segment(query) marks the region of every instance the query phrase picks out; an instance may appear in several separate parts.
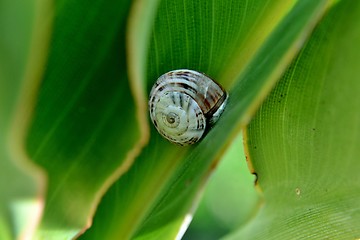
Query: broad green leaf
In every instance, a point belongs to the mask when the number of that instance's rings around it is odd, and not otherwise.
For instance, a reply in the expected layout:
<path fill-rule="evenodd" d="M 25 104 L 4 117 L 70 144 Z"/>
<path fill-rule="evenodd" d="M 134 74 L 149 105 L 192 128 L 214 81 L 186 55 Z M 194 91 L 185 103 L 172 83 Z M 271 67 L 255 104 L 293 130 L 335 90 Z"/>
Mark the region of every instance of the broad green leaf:
<path fill-rule="evenodd" d="M 37 87 L 43 68 L 51 22 L 51 9 L 47 0 L 22 1 L 0 1 L 0 128 L 0 239 L 13 239 L 24 235 L 31 231 L 37 221 L 41 211 L 41 203 L 39 196 L 43 189 L 43 174 L 31 165 L 24 153 L 24 143 L 23 139 L 24 119 L 27 115 L 27 104 L 32 101 L 32 95 L 29 91 Z M 31 212 L 31 215 L 24 214 Z"/>
<path fill-rule="evenodd" d="M 252 222 L 227 239 L 279 239 L 283 238 L 296 239 L 358 239 L 360 235 L 360 166 L 359 162 L 360 152 L 360 81 L 358 70 L 360 62 L 360 1 L 344 0 L 336 4 L 317 27 L 309 41 L 262 106 L 247 129 L 247 146 L 250 158 L 258 178 L 258 184 L 264 195 L 264 206 Z"/>
<path fill-rule="evenodd" d="M 232 138 L 247 122 L 252 113 L 260 103 L 290 61 L 325 9 L 327 1 L 299 1 L 292 9 L 293 1 L 282 1 L 283 5 L 270 1 L 256 1 L 246 2 L 232 1 L 225 3 L 221 1 L 164 1 L 160 2 L 151 40 L 147 80 L 148 89 L 160 74 L 172 69 L 187 68 L 202 71 L 215 78 L 230 90 L 230 101 L 226 111 L 218 123 L 200 143 L 190 147 L 179 147 L 167 142 L 152 128 L 149 145 L 142 152 L 128 172 L 115 183 L 104 197 L 96 213 L 93 226 L 80 239 L 127 239 L 132 237 L 139 239 L 170 239 L 176 236 L 185 217 L 191 208 L 206 180 Z M 259 26 L 267 30 L 261 41 L 254 43 L 247 33 Z M 244 51 L 244 56 L 250 56 L 244 61 L 238 61 Z M 245 46 L 250 46 L 249 52 L 241 48 Z M 221 79 L 226 75 L 234 77 L 230 79 Z M 265 41 L 264 45 L 259 50 L 259 46 Z M 289 14 L 284 18 L 290 9 Z"/>
<path fill-rule="evenodd" d="M 127 19 L 131 1 L 106 2 L 98 0 L 92 2 L 59 0 L 54 3 L 55 18 L 47 62 L 43 77 L 38 89 L 28 89 L 37 94 L 35 103 L 28 107 L 30 119 L 26 131 L 26 151 L 30 159 L 43 168 L 47 174 L 47 191 L 44 197 L 45 205 L 42 220 L 37 232 L 36 238 L 45 239 L 70 239 L 89 226 L 96 206 L 104 193 L 117 177 L 127 170 L 139 150 L 137 144 L 141 137 L 135 112 L 135 104 L 129 88 L 125 44 Z"/>

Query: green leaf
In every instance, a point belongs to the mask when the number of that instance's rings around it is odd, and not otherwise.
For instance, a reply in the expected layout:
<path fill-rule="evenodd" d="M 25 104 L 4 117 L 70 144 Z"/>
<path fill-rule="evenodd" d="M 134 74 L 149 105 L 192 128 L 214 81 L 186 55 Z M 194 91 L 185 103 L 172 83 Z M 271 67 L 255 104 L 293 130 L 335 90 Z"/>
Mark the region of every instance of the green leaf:
<path fill-rule="evenodd" d="M 26 68 L 26 58 L 27 60 L 31 39 L 31 30 L 33 26 L 34 17 L 34 2 L 29 1 L 27 6 L 23 7 L 32 9 L 33 11 L 25 11 L 21 14 L 16 11 L 19 6 L 18 2 L 15 1 L 11 2 L 3 2 L 0 11 L 0 31 L 4 37 L 0 37 L 0 85 L 1 83 L 0 92 L 0 109 L 1 113 L 0 124 L 1 152 L 0 170 L 1 168 L 0 181 L 0 196 L 1 206 L 19 192 L 18 186 L 22 187 L 22 183 L 28 181 L 32 181 L 31 178 L 28 178 L 15 167 L 9 152 L 8 147 L 9 130 L 13 116 L 13 112 L 16 105 L 24 75 Z M 21 184 L 15 181 L 12 189 L 8 188 L 8 178 L 16 177 Z M 27 194 L 25 188 L 20 191 L 25 195 L 32 196 L 35 189 L 28 189 Z M 12 14 L 21 17 L 18 22 L 11 24 Z M 27 32 L 23 31 L 17 31 L 17 29 L 29 29 Z M 5 174 L 7 171 L 13 174 Z M 12 40 L 17 38 L 17 41 Z"/>
<path fill-rule="evenodd" d="M 202 71 L 218 80 L 230 90 L 230 101 L 226 111 L 219 122 L 199 144 L 189 147 L 179 147 L 166 142 L 152 127 L 150 142 L 127 173 L 119 179 L 104 197 L 97 211 L 92 227 L 80 239 L 127 239 L 132 237 L 140 239 L 168 239 L 176 236 L 185 217 L 191 208 L 206 180 L 232 138 L 247 122 L 252 113 L 260 103 L 290 61 L 325 9 L 327 1 L 299 1 L 285 18 L 283 18 L 292 6 L 293 1 L 274 2 L 270 1 L 254 1 L 246 5 L 235 1 L 225 4 L 221 1 L 163 1 L 160 4 L 154 27 L 150 48 L 148 74 L 148 89 L 160 74 L 172 69 L 187 68 Z M 248 36 L 248 32 L 258 28 L 267 30 L 261 40 L 253 42 L 253 38 Z M 245 60 L 239 61 L 242 56 L 251 56 Z M 225 80 L 220 76 L 233 76 Z M 273 16 L 276 20 L 268 21 Z M 264 40 L 264 45 L 259 49 Z M 249 50 L 244 46 L 250 46 Z"/>
<path fill-rule="evenodd" d="M 41 211 L 41 202 L 37 198 L 43 190 L 44 181 L 43 174 L 29 162 L 24 151 L 23 129 L 26 127 L 24 121 L 28 112 L 27 105 L 33 98 L 30 90 L 35 88 L 39 81 L 46 55 L 51 19 L 51 9 L 46 1 L 42 0 L 24 1 L 13 0 L 15 1 L 1 1 L 0 8 L 0 127 L 0 239 L 12 239 L 17 238 L 33 230 Z M 30 212 L 30 215 L 24 214 Z"/>
<path fill-rule="evenodd" d="M 46 171 L 48 177 L 46 194 L 44 198 L 45 205 L 41 223 L 37 231 L 36 239 L 67 239 L 73 237 L 90 224 L 93 213 L 101 197 L 114 180 L 127 170 L 139 150 L 137 144 L 141 136 L 135 112 L 135 104 L 129 89 L 125 43 L 127 17 L 131 1 L 106 2 L 102 1 L 64 1 L 55 2 L 55 16 L 49 54 L 44 75 L 38 89 L 30 89 L 36 94 L 36 102 L 28 108 L 30 117 L 26 134 L 26 150 L 29 157 Z"/>
<path fill-rule="evenodd" d="M 247 130 L 247 146 L 254 170 L 257 174 L 259 187 L 263 190 L 264 206 L 252 222 L 227 239 L 279 239 L 284 237 L 294 239 L 356 239 L 360 237 L 360 193 L 360 167 L 359 163 L 360 151 L 358 147 L 360 140 L 360 82 L 358 71 L 360 59 L 360 1 L 344 0 L 338 2 L 329 12 L 316 29 L 311 38 L 256 115 Z"/>

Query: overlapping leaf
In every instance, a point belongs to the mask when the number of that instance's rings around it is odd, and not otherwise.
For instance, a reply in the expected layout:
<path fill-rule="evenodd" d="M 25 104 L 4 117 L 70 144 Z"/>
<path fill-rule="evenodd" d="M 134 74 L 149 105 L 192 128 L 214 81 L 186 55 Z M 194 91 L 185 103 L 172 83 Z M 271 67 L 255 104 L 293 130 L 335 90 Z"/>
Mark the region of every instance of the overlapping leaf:
<path fill-rule="evenodd" d="M 263 41 L 247 41 L 248 32 L 260 25 L 272 30 L 288 11 L 293 2 L 284 1 L 282 6 L 278 3 L 252 1 L 247 4 L 234 1 L 224 5 L 222 1 L 188 1 L 161 1 L 156 19 L 150 49 L 148 75 L 148 88 L 156 80 L 157 76 L 171 69 L 187 68 L 205 72 L 227 86 L 233 85 L 230 94 L 230 102 L 224 115 L 220 121 L 204 140 L 195 146 L 182 148 L 171 144 L 162 139 L 152 127 L 150 143 L 136 160 L 128 173 L 121 177 L 105 196 L 97 212 L 93 227 L 83 235 L 81 239 L 96 239 L 100 236 L 104 239 L 126 239 L 134 236 L 139 239 L 163 239 L 174 238 L 177 234 L 186 214 L 192 206 L 199 191 L 234 133 L 247 122 L 248 117 L 264 97 L 284 68 L 284 63 L 288 62 L 298 49 L 299 45 L 310 31 L 325 8 L 327 2 L 302 1 L 298 3 L 266 42 L 264 46 L 254 55 L 255 51 Z M 244 51 L 245 56 L 252 56 L 246 61 L 238 61 Z M 268 21 L 269 16 L 276 16 L 276 20 Z M 221 79 L 226 75 L 234 77 L 229 79 Z M 265 35 L 260 39 L 264 40 L 269 35 Z M 292 24 L 296 18 L 298 24 Z M 241 73 L 241 78 L 234 78 Z M 244 13 L 250 18 L 244 18 Z M 248 45 L 250 50 L 243 47 Z"/>
<path fill-rule="evenodd" d="M 16 146 L 28 158 L 43 168 L 48 176 L 46 194 L 43 198 L 45 205 L 44 214 L 37 233 L 37 238 L 61 239 L 74 237 L 83 228 L 89 226 L 99 199 L 116 178 L 121 177 L 106 195 L 97 212 L 93 227 L 81 238 L 86 239 L 124 239 L 132 237 L 139 239 L 173 238 L 178 234 L 180 226 L 196 200 L 209 175 L 233 137 L 247 122 L 299 48 L 325 9 L 328 1 L 298 1 L 294 6 L 294 1 L 285 0 L 281 1 L 172 1 L 166 0 L 149 2 L 140 0 L 135 2 L 127 1 L 106 2 L 102 1 L 75 1 L 59 0 L 54 3 L 55 15 L 51 43 L 45 70 L 40 70 L 44 61 L 30 61 L 32 81 L 21 101 L 23 107 L 16 110 L 18 121 L 12 122 L 18 140 Z M 201 71 L 219 81 L 230 93 L 230 101 L 224 116 L 204 140 L 195 146 L 183 148 L 167 143 L 152 127 L 150 142 L 126 174 L 147 135 L 146 100 L 145 94 L 159 75 L 169 70 L 185 68 Z M 26 50 L 25 46 L 19 51 L 18 60 L 7 63 L 1 55 L 1 85 L 13 74 L 17 80 L 6 87 L 14 92 L 1 92 L 1 114 L 7 118 L 0 118 L 1 129 L 8 129 L 19 89 L 29 85 L 20 85 L 21 70 L 16 76 L 15 65 L 24 70 Z M 6 218 L 0 216 L 0 237 L 10 238 L 9 228 Z M 46 37 L 35 44 L 42 57 L 47 53 Z M 50 24 L 53 10 L 49 7 L 49 15 L 45 15 L 45 24 Z M 0 139 L 3 148 L 9 140 L 2 135 Z M 0 152 L 7 159 L 8 150 L 4 148 Z M 29 32 L 24 35 L 24 44 L 29 41 Z M 303 187 L 296 187 L 296 193 L 303 193 Z M 0 50 L 8 50 L 1 41 Z M 27 29 L 25 21 L 20 29 Z M 134 9 L 129 18 L 130 6 Z M 9 73 L 4 66 L 11 66 Z M 18 186 L 34 186 L 22 183 Z M 151 38 L 149 30 L 153 23 Z M 32 52 L 29 56 L 39 56 Z"/>
<path fill-rule="evenodd" d="M 38 89 L 33 89 L 37 93 L 35 105 L 28 107 L 32 112 L 29 121 L 29 127 L 26 131 L 26 150 L 29 157 L 46 171 L 48 177 L 44 214 L 37 234 L 37 238 L 72 238 L 83 228 L 88 225 L 99 199 L 110 184 L 130 166 L 136 152 L 132 149 L 140 137 L 138 124 L 135 114 L 134 100 L 130 93 L 127 72 L 125 41 L 125 33 L 130 1 L 105 2 L 101 1 L 55 1 L 55 15 L 52 38 L 49 50 L 49 55 L 43 77 Z"/>
<path fill-rule="evenodd" d="M 263 189 L 265 206 L 251 223 L 228 239 L 278 239 L 282 238 L 301 239 L 356 239 L 360 237 L 360 211 L 359 207 L 360 197 L 359 159 L 360 123 L 360 79 L 358 75 L 358 67 L 360 63 L 360 49 L 358 44 L 360 40 L 360 5 L 358 1 L 344 0 L 335 5 L 316 29 L 311 38 L 259 111 L 247 130 L 247 139 L 249 154 L 258 177 L 258 184 Z"/>
<path fill-rule="evenodd" d="M 47 1 L 39 0 L 32 1 L 1 1 L 0 6 L 0 121 L 0 239 L 12 239 L 18 237 L 31 228 L 37 221 L 41 207 L 37 198 L 42 190 L 43 176 L 41 172 L 30 164 L 24 153 L 24 145 L 23 130 L 25 126 L 24 120 L 27 116 L 27 107 L 33 98 L 30 90 L 36 88 L 43 69 L 51 23 L 52 12 Z"/>

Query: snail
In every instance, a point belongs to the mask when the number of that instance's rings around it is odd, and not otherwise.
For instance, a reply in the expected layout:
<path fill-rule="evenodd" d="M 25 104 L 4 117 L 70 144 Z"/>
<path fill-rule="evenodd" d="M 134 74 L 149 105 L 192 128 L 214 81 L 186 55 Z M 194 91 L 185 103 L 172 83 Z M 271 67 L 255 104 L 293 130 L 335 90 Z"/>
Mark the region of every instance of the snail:
<path fill-rule="evenodd" d="M 158 78 L 151 91 L 149 101 L 150 117 L 155 127 L 161 135 L 171 142 L 183 146 L 193 144 L 199 141 L 217 121 L 224 110 L 227 102 L 228 96 L 224 88 L 207 76 L 194 70 L 181 69 L 168 72 Z"/>

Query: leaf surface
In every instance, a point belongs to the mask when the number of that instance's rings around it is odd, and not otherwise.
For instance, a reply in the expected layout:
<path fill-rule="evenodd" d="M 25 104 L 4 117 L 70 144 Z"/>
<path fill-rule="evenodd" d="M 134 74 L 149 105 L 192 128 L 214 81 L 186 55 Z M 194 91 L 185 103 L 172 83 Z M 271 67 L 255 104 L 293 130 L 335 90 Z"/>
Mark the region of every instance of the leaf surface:
<path fill-rule="evenodd" d="M 44 74 L 38 87 L 30 90 L 36 95 L 35 102 L 28 107 L 29 116 L 25 137 L 27 154 L 32 161 L 43 168 L 47 174 L 47 187 L 43 217 L 35 238 L 54 239 L 71 238 L 90 225 L 92 216 L 101 197 L 114 180 L 127 170 L 139 150 L 137 144 L 141 136 L 135 110 L 135 102 L 129 87 L 125 44 L 127 19 L 131 1 L 106 2 L 102 1 L 59 1 L 54 2 L 55 16 L 48 57 Z"/>
<path fill-rule="evenodd" d="M 24 120 L 27 116 L 27 103 L 32 101 L 31 89 L 35 89 L 39 81 L 47 53 L 47 49 L 52 18 L 52 11 L 48 1 L 44 0 L 21 1 L 16 0 L 12 1 L 1 1 L 0 6 L 0 120 L 0 239 L 13 239 L 24 235 L 27 231 L 31 231 L 37 221 L 41 211 L 41 202 L 39 197 L 44 188 L 44 176 L 42 172 L 31 164 L 24 151 Z M 26 215 L 25 212 L 31 212 L 33 215 Z"/>
<path fill-rule="evenodd" d="M 301 239 L 356 239 L 360 237 L 360 211 L 359 207 L 360 197 L 359 157 L 360 125 L 360 83 L 358 73 L 358 68 L 360 61 L 360 49 L 358 44 L 360 40 L 360 5 L 359 1 L 343 0 L 336 3 L 317 27 L 310 39 L 256 115 L 247 129 L 247 146 L 253 169 L 257 173 L 259 186 L 263 192 L 265 204 L 253 221 L 226 239 L 278 239 L 282 238 Z"/>
<path fill-rule="evenodd" d="M 149 47 L 150 51 L 148 59 L 147 81 L 148 91 L 158 76 L 169 70 L 185 68 L 201 71 L 216 79 L 230 90 L 230 101 L 224 114 L 218 123 L 200 143 L 189 147 L 178 147 L 161 138 L 155 130 L 151 128 L 150 142 L 127 173 L 118 180 L 104 197 L 95 216 L 94 224 L 80 239 L 120 239 L 127 239 L 133 237 L 139 239 L 164 239 L 175 238 L 186 215 L 191 208 L 206 180 L 232 138 L 247 121 L 285 68 L 284 64 L 288 63 L 294 55 L 325 9 L 327 1 L 301 1 L 292 8 L 293 1 L 274 2 L 270 1 L 253 1 L 245 2 L 231 1 L 225 5 L 222 1 L 161 1 L 159 7 Z M 251 31 L 258 32 L 257 27 L 267 30 L 260 40 L 256 41 L 247 33 Z M 249 56 L 244 60 L 240 60 L 243 56 Z M 233 76 L 225 79 L 220 76 Z M 298 24 L 292 24 L 296 18 Z M 290 9 L 289 14 L 284 18 Z"/>

